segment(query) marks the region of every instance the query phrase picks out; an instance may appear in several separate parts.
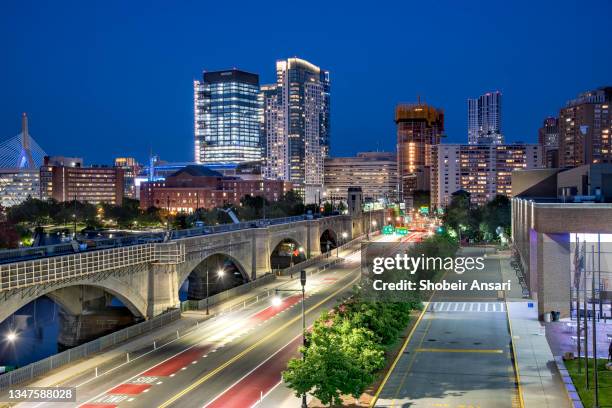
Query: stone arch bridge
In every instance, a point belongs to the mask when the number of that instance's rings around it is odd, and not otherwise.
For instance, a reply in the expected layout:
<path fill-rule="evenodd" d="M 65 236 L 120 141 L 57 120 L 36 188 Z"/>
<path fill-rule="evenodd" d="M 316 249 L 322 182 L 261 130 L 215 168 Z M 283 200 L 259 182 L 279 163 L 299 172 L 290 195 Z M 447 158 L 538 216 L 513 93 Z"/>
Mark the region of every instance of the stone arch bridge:
<path fill-rule="evenodd" d="M 384 211 L 378 211 L 371 214 L 356 216 L 343 215 L 281 223 L 271 222 L 262 227 L 247 228 L 234 231 L 180 238 L 161 243 L 152 243 L 89 251 L 10 263 L 0 264 L 0 322 L 33 300 L 46 295 L 58 304 L 69 315 L 79 315 L 90 304 L 116 297 L 138 318 L 150 318 L 179 305 L 179 288 L 193 270 L 202 262 L 212 255 L 219 254 L 231 259 L 248 281 L 271 271 L 270 258 L 277 245 L 288 238 L 303 247 L 307 258 L 321 254 L 320 239 L 325 232 L 339 238 L 345 232 L 348 240 L 365 232 L 373 219 L 380 227 L 384 222 Z"/>

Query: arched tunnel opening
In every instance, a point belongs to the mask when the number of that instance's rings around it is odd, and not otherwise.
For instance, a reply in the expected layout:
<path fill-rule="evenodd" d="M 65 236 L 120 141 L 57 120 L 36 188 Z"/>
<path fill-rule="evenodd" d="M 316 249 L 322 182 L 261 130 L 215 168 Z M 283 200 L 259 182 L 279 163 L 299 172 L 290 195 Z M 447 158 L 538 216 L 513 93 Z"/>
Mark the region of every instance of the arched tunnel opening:
<path fill-rule="evenodd" d="M 304 247 L 294 240 L 289 238 L 287 238 L 278 243 L 272 252 L 270 258 L 271 269 L 283 269 L 302 262 L 307 259 Z"/>
<path fill-rule="evenodd" d="M 20 367 L 37 361 L 129 326 L 142 320 L 142 316 L 136 314 L 117 297 L 102 288 L 84 285 L 76 285 L 55 290 L 31 301 L 17 310 L 0 323 L 0 365 L 12 367 Z"/>
<path fill-rule="evenodd" d="M 323 233 L 320 238 L 320 249 L 322 253 L 328 252 L 338 247 L 338 239 L 336 234 L 333 230 L 327 229 Z"/>
<path fill-rule="evenodd" d="M 181 301 L 190 300 L 201 300 L 221 292 L 243 284 L 249 281 L 248 275 L 242 266 L 235 259 L 223 254 L 215 254 L 208 257 L 197 265 L 184 281 L 179 290 L 179 298 Z"/>

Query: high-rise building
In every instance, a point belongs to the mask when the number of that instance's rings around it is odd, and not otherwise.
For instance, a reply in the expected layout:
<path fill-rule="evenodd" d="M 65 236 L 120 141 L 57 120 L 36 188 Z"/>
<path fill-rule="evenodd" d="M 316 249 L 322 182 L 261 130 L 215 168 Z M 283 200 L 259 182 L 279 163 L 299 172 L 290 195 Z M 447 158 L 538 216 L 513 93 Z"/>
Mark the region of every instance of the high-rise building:
<path fill-rule="evenodd" d="M 135 180 L 139 173 L 141 167 L 134 157 L 121 157 L 115 159 L 114 166 L 123 170 L 124 176 L 124 197 L 135 199 L 139 196 L 137 195 Z"/>
<path fill-rule="evenodd" d="M 610 106 L 612 102 L 612 87 L 604 87 L 580 94 L 576 99 L 571 100 L 560 110 L 559 119 L 559 167 L 574 167 L 587 164 L 606 163 L 612 163 L 612 116 L 610 112 Z"/>
<path fill-rule="evenodd" d="M 195 143 L 195 162 L 202 164 L 229 163 L 237 163 L 261 160 L 262 156 L 261 123 L 260 124 L 261 110 L 259 95 L 259 79 L 258 75 L 235 69 L 223 71 L 205 72 L 201 81 L 194 81 L 194 121 Z"/>
<path fill-rule="evenodd" d="M 510 197 L 512 193 L 511 182 L 511 175 L 514 170 L 534 169 L 543 167 L 542 156 L 542 146 L 538 144 L 513 143 L 501 145 L 483 144 L 476 145 L 454 144 L 441 144 L 433 147 L 432 154 L 431 185 L 431 207 L 444 207 L 449 204 L 453 193 L 459 190 L 465 190 L 471 194 L 471 201 L 476 204 L 483 204 L 492 199 L 497 195 L 504 195 Z"/>
<path fill-rule="evenodd" d="M 442 111 L 419 101 L 415 104 L 401 104 L 396 107 L 395 120 L 397 127 L 397 150 L 398 186 L 399 200 L 408 207 L 412 207 L 413 193 L 418 190 L 429 191 L 430 185 L 431 147 L 440 143 L 444 128 L 444 115 Z"/>
<path fill-rule="evenodd" d="M 297 58 L 291 58 L 276 62 L 277 84 L 262 87 L 263 112 L 266 149 L 266 166 L 265 175 L 270 178 L 292 182 L 296 191 L 303 195 L 306 203 L 317 202 L 323 188 L 323 160 L 329 154 L 330 131 L 330 83 L 329 72 L 305 60 Z"/>
<path fill-rule="evenodd" d="M 22 131 L 17 135 L 5 141 L 0 144 L 0 204 L 4 207 L 8 207 L 19 204 L 24 201 L 29 197 L 36 198 L 40 198 L 40 178 L 38 168 L 42 164 L 45 153 L 29 134 L 28 125 L 28 118 L 25 112 L 22 115 Z"/>
<path fill-rule="evenodd" d="M 538 132 L 538 143 L 542 146 L 543 158 L 545 167 L 550 168 L 557 168 L 559 164 L 558 160 L 559 138 L 559 120 L 555 117 L 548 117 L 543 122 L 542 126 Z"/>
<path fill-rule="evenodd" d="M 387 152 L 362 152 L 353 157 L 338 157 L 325 159 L 324 167 L 325 171 L 324 180 L 325 188 L 324 195 L 329 200 L 336 201 L 347 201 L 348 187 L 361 187 L 364 199 L 372 201 L 382 199 L 395 201 L 397 197 L 397 159 L 395 153 Z"/>
<path fill-rule="evenodd" d="M 477 98 L 473 98 L 468 99 L 468 144 L 503 144 L 504 140 L 501 128 L 501 104 L 502 94 L 498 91 L 492 91 L 484 94 Z"/>

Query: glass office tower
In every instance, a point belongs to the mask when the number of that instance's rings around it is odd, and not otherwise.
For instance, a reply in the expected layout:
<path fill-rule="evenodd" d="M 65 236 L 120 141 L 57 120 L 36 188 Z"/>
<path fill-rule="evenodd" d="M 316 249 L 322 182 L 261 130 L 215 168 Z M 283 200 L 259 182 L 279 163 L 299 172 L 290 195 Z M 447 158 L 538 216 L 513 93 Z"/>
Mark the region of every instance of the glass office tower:
<path fill-rule="evenodd" d="M 235 69 L 225 71 L 205 72 L 202 81 L 194 81 L 194 104 L 195 162 L 203 164 L 210 164 L 227 163 L 234 164 L 262 159 L 261 127 L 260 120 L 261 101 L 258 97 L 259 91 L 259 79 L 258 75 Z"/>

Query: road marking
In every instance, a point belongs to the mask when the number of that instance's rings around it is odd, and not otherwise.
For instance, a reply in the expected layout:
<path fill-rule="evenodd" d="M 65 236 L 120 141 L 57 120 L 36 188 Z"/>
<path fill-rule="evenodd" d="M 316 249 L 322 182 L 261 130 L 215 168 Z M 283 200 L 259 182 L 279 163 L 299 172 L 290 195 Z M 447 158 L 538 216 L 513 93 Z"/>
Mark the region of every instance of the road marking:
<path fill-rule="evenodd" d="M 159 408 L 163 408 L 167 407 L 191 391 L 199 386 L 224 369 L 249 353 L 263 343 L 302 318 L 301 316 L 297 316 L 286 323 L 241 352 L 199 379 L 160 405 Z M 305 314 L 309 314 L 326 302 L 334 298 L 339 293 L 350 287 L 362 277 L 357 276 L 348 283 L 307 310 Z"/>
<path fill-rule="evenodd" d="M 452 353 L 487 353 L 502 354 L 504 350 L 498 349 L 458 349 L 436 348 L 418 348 L 414 351 L 419 352 L 429 352 Z"/>
<path fill-rule="evenodd" d="M 447 313 L 462 312 L 487 313 L 501 313 L 505 312 L 505 304 L 500 302 L 430 302 L 429 306 L 429 310 L 436 312 L 449 312 Z"/>

